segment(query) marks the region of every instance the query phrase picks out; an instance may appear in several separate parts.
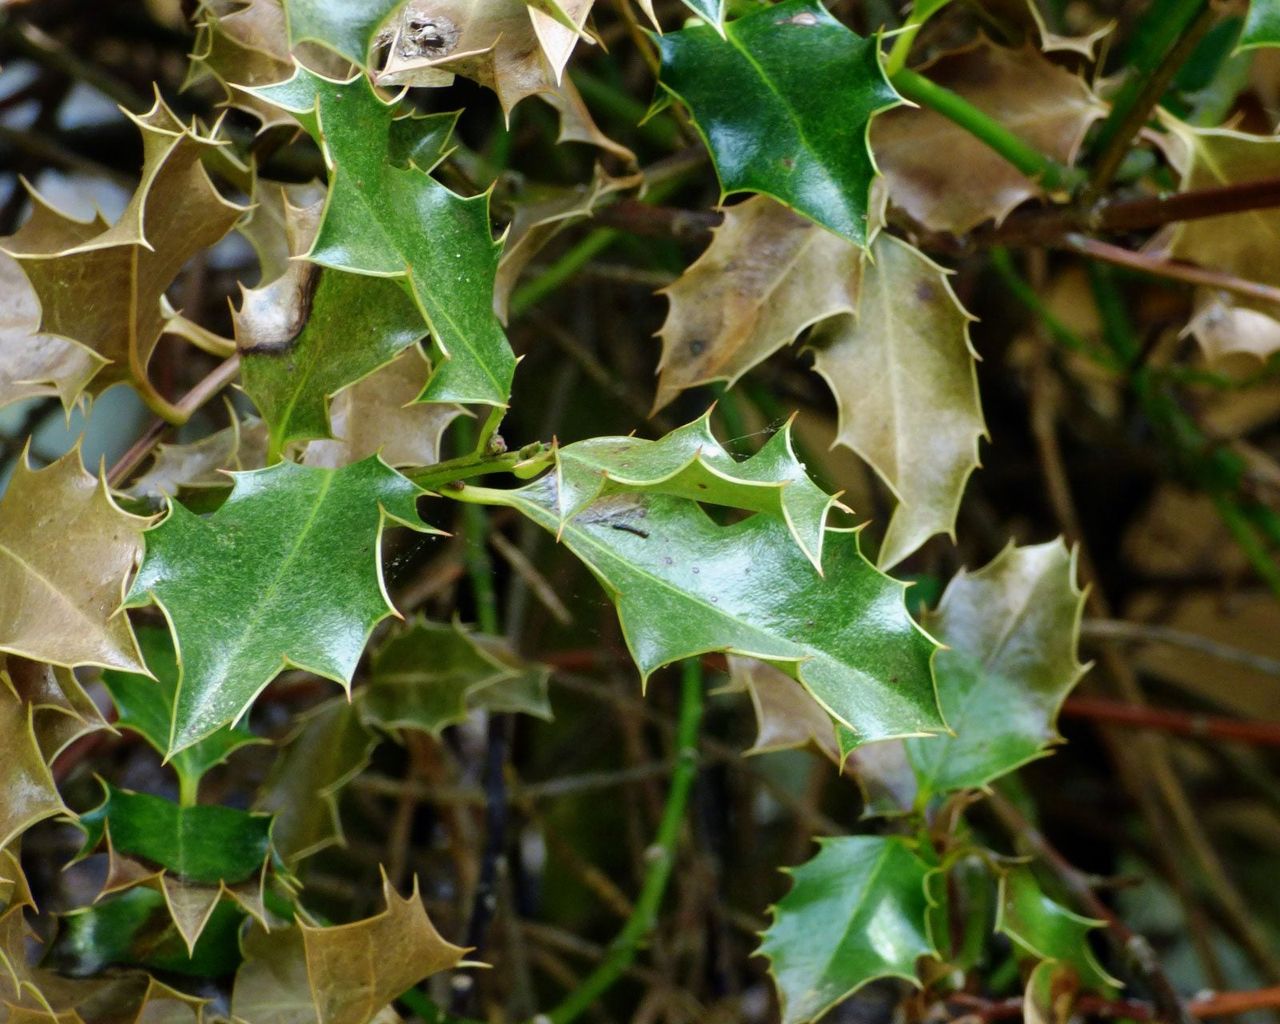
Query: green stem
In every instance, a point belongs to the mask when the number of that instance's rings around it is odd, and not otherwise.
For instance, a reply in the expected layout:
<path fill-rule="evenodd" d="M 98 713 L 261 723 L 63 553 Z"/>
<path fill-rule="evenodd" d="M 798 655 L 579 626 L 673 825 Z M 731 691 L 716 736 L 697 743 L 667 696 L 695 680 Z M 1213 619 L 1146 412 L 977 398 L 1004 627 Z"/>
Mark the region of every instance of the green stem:
<path fill-rule="evenodd" d="M 475 605 L 476 620 L 482 632 L 496 636 L 499 632 L 497 600 L 493 582 L 493 567 L 487 544 L 488 522 L 483 508 L 474 504 L 465 504 L 462 510 L 464 533 L 464 559 Z M 466 447 L 473 447 L 478 454 L 488 442 L 481 430 L 481 439 L 476 443 L 474 425 L 469 419 L 459 423 L 459 441 Z M 486 431 L 491 423 L 497 428 L 492 414 L 486 424 Z M 502 410 L 495 410 L 499 419 Z"/>
<path fill-rule="evenodd" d="M 515 319 L 537 304 L 568 281 L 584 266 L 619 238 L 621 232 L 611 228 L 600 228 L 591 232 L 564 253 L 547 269 L 515 290 L 509 304 L 509 318 Z"/>
<path fill-rule="evenodd" d="M 183 771 L 178 774 L 179 786 L 179 807 L 187 808 L 196 806 L 198 802 L 199 777 L 189 775 Z"/>
<path fill-rule="evenodd" d="M 417 485 L 428 490 L 434 490 L 451 483 L 492 473 L 516 471 L 523 463 L 532 463 L 551 454 L 551 446 L 541 443 L 534 443 L 516 451 L 493 455 L 482 455 L 475 452 L 420 469 L 407 471 L 403 474 Z"/>
<path fill-rule="evenodd" d="M 1084 182 L 1084 175 L 1079 169 L 1068 167 L 1047 156 L 959 95 L 906 68 L 901 68 L 890 76 L 891 83 L 903 97 L 931 109 L 959 125 L 998 153 L 1021 172 L 1038 181 L 1048 190 L 1072 190 Z"/>
<path fill-rule="evenodd" d="M 655 841 L 647 854 L 648 864 L 640 895 L 630 916 L 613 942 L 605 959 L 558 1007 L 534 1019 L 547 1024 L 568 1024 L 575 1020 L 618 980 L 634 961 L 641 945 L 654 928 L 675 862 L 678 842 L 691 789 L 697 773 L 698 759 L 697 748 L 702 712 L 702 672 L 699 658 L 690 658 L 683 663 L 680 706 L 676 732 L 677 757 L 666 802 Z"/>
<path fill-rule="evenodd" d="M 1098 196 L 1111 184 L 1135 136 L 1140 132 L 1177 72 L 1190 57 L 1216 17 L 1208 0 L 1171 0 L 1152 8 L 1152 15 L 1160 7 L 1168 8 L 1152 26 L 1150 33 L 1142 37 L 1143 45 L 1134 54 L 1129 73 L 1095 139 L 1094 150 L 1097 154 L 1089 188 L 1091 195 Z"/>

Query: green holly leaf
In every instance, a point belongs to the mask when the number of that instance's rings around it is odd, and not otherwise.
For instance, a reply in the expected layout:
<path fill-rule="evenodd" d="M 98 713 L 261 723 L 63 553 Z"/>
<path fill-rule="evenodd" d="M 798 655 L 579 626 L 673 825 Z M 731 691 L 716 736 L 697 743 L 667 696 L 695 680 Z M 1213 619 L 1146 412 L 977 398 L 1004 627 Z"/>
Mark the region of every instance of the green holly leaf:
<path fill-rule="evenodd" d="M 634 437 L 599 437 L 575 443 L 557 451 L 559 516 L 564 523 L 604 496 L 632 493 L 659 493 L 777 516 L 785 521 L 796 543 L 820 572 L 827 513 L 836 501 L 810 480 L 793 451 L 790 422 L 752 456 L 740 462 L 721 446 L 710 430 L 711 412 L 655 441 Z"/>
<path fill-rule="evenodd" d="M 948 586 L 937 610 L 926 617 L 924 626 L 947 645 L 935 661 L 941 711 L 955 734 L 905 741 L 923 796 L 982 786 L 1045 754 L 1049 745 L 1061 741 L 1055 726 L 1059 708 L 1084 671 L 1076 653 L 1084 596 L 1075 583 L 1075 558 L 1061 540 L 1050 543 L 1006 550 L 980 571 L 958 574 Z"/>
<path fill-rule="evenodd" d="M 98 849 L 109 834 L 111 849 L 118 855 L 137 858 L 165 869 L 180 879 L 204 885 L 235 884 L 259 875 L 270 854 L 271 817 L 217 805 L 182 806 L 160 797 L 122 790 L 103 781 L 104 801 L 97 807 L 79 816 L 78 823 L 86 835 L 80 856 L 86 856 Z"/>
<path fill-rule="evenodd" d="M 388 641 L 373 656 L 370 684 L 360 693 L 362 715 L 366 721 L 386 730 L 417 729 L 438 735 L 445 727 L 464 721 L 472 708 L 519 711 L 547 719 L 551 717 L 547 696 L 548 668 L 519 659 L 497 638 L 473 634 L 456 623 L 449 625 L 417 620 Z"/>
<path fill-rule="evenodd" d="M 781 1003 L 783 1024 L 796 1024 L 816 1020 L 867 983 L 878 978 L 897 977 L 914 982 L 916 958 L 935 952 L 926 927 L 927 902 L 925 884 L 931 868 L 899 837 L 857 836 L 822 839 L 819 853 L 809 861 L 789 871 L 795 881 L 790 891 L 773 909 L 773 922 L 763 935 L 758 953 L 768 958 Z"/>
<path fill-rule="evenodd" d="M 416 501 L 422 491 L 375 456 L 336 471 L 284 463 L 262 470 L 235 474 L 232 494 L 214 514 L 203 518 L 174 503 L 167 517 L 145 535 L 146 556 L 125 603 L 134 607 L 154 602 L 164 610 L 173 632 L 180 670 L 167 753 L 175 754 L 240 718 L 267 684 L 289 664 L 348 685 L 373 626 L 393 612 L 384 588 L 379 555 L 381 532 L 387 519 L 418 530 L 428 530 L 417 517 Z"/>
<path fill-rule="evenodd" d="M 682 0 L 686 7 L 713 26 L 723 35 L 724 7 L 724 0 Z"/>
<path fill-rule="evenodd" d="M 379 30 L 406 0 L 283 0 L 290 47 L 294 47 L 305 41 L 320 43 L 361 67 L 368 68 L 370 53 Z"/>
<path fill-rule="evenodd" d="M 148 668 L 155 679 L 136 674 L 114 671 L 103 671 L 102 680 L 117 708 L 117 726 L 135 733 L 162 755 L 168 750 L 180 673 L 172 638 L 167 630 L 154 627 L 144 627 L 135 631 Z M 181 792 L 194 795 L 201 779 L 210 769 L 224 762 L 235 751 L 245 746 L 265 742 L 245 730 L 224 727 L 173 756 L 169 763 L 178 775 Z"/>
<path fill-rule="evenodd" d="M 324 704 L 305 715 L 282 749 L 253 808 L 274 815 L 273 846 L 290 864 L 343 840 L 336 798 L 341 789 L 366 767 L 377 741 L 350 702 L 339 699 Z"/>
<path fill-rule="evenodd" d="M 859 246 L 868 243 L 869 190 L 876 171 L 866 137 L 873 116 L 900 101 L 881 69 L 877 40 L 861 38 L 832 18 L 818 0 L 789 0 L 727 23 L 723 37 L 710 25 L 697 25 L 656 38 L 662 60 L 660 83 L 690 109 L 712 155 L 724 195 L 746 191 L 768 194 Z"/>
<path fill-rule="evenodd" d="M 1250 0 L 1247 14 L 1237 48 L 1242 49 L 1280 45 L 1280 0 Z"/>
<path fill-rule="evenodd" d="M 291 442 L 332 437 L 328 401 L 341 389 L 369 375 L 423 336 L 426 327 L 412 298 L 396 280 L 363 277 L 332 270 L 317 271 L 308 319 L 298 334 L 282 342 L 258 329 L 247 311 L 264 308 L 277 291 L 268 284 L 253 301 L 247 294 L 244 307 L 236 317 L 237 340 L 241 351 L 244 388 L 269 426 L 271 451 L 278 452 Z"/>
<path fill-rule="evenodd" d="M 418 166 L 397 166 L 412 148 L 398 133 L 415 129 L 394 118 L 395 106 L 384 103 L 364 76 L 337 83 L 299 67 L 289 81 L 255 90 L 258 96 L 295 114 L 323 149 L 330 172 L 330 193 L 322 222 L 307 258 L 321 265 L 375 277 L 405 277 L 442 357 L 419 400 L 506 406 L 516 361 L 493 309 L 493 285 L 500 253 L 489 226 L 488 193 L 465 200 L 444 187 Z"/>
<path fill-rule="evenodd" d="M 141 887 L 99 901 L 90 907 L 62 916 L 58 935 L 45 958 L 44 965 L 72 977 L 92 976 L 111 966 L 140 966 L 199 978 L 220 978 L 232 975 L 241 959 L 237 936 L 246 914 L 229 898 L 218 902 L 192 954 L 170 917 L 163 895 L 154 889 Z"/>
<path fill-rule="evenodd" d="M 856 532 L 829 531 L 821 576 L 777 517 L 761 513 L 729 526 L 717 525 L 695 501 L 661 494 L 619 494 L 600 498 L 567 522 L 562 521 L 555 473 L 513 492 L 471 488 L 478 500 L 513 507 L 554 534 L 592 571 L 615 601 L 628 646 L 644 680 L 658 667 L 713 650 L 747 655 L 776 664 L 792 673 L 836 720 L 855 732 L 859 741 L 935 732 L 945 728 L 937 707 L 930 663 L 936 644 L 908 615 L 904 601 L 904 585 L 880 573 L 860 554 Z"/>
<path fill-rule="evenodd" d="M 1082 985 L 1094 991 L 1111 992 L 1122 984 L 1102 969 L 1088 943 L 1087 933 L 1105 923 L 1074 913 L 1044 894 L 1030 869 L 1026 867 L 1013 867 L 1001 878 L 998 914 L 996 927 L 1025 952 L 1038 959 L 1066 963 L 1073 968 Z"/>

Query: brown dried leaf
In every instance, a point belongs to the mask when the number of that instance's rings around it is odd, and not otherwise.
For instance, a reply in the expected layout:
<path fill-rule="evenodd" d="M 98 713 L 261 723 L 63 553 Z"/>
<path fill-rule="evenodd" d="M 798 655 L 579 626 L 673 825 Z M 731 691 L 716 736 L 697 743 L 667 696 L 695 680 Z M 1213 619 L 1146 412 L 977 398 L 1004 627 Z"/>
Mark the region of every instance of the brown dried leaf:
<path fill-rule="evenodd" d="M 716 231 L 709 248 L 665 291 L 671 308 L 661 331 L 663 345 L 655 410 L 664 407 L 683 389 L 717 380 L 734 381 L 778 349 L 790 343 L 801 330 L 827 317 L 856 311 L 863 272 L 863 251 L 767 197 L 759 196 L 725 209 L 725 221 Z"/>
<path fill-rule="evenodd" d="M 776 667 L 754 659 L 729 654 L 728 661 L 731 687 L 747 691 L 754 707 L 757 724 L 757 736 L 748 754 L 812 745 L 839 766 L 841 759 L 834 721 L 803 686 Z"/>
<path fill-rule="evenodd" d="M 158 444 L 152 465 L 124 492 L 133 497 L 159 503 L 167 496 L 176 496 L 182 488 L 209 488 L 230 486 L 231 481 L 226 472 L 262 468 L 265 464 L 267 433 L 265 423 L 251 416 L 242 422 L 237 419 L 229 426 L 197 441 L 185 444 Z"/>
<path fill-rule="evenodd" d="M 343 926 L 321 927 L 301 926 L 308 981 L 320 1024 L 365 1024 L 400 994 L 427 977 L 458 964 L 467 950 L 444 941 L 428 918 L 416 885 L 410 898 L 401 899 L 384 875 L 383 888 L 387 909 L 377 916 Z"/>
<path fill-rule="evenodd" d="M 0 675 L 0 749 L 5 753 L 0 768 L 0 849 L 7 847 L 18 836 L 37 822 L 66 811 L 33 730 L 32 719 L 35 710 L 20 698 L 6 675 Z"/>
<path fill-rule="evenodd" d="M 558 88 L 566 63 L 581 35 L 522 0 L 410 0 L 395 23 L 386 64 L 376 79 L 380 85 L 446 86 L 455 73 L 474 80 L 496 92 L 507 115 L 516 104 L 529 95 Z M 584 25 L 594 0 L 561 0 L 561 7 L 579 28 Z"/>
<path fill-rule="evenodd" d="M 33 218 L 3 246 L 21 264 L 42 306 L 40 330 L 73 339 L 111 362 L 94 377 L 95 391 L 122 380 L 145 381 L 146 367 L 165 327 L 162 297 L 189 259 L 221 239 L 244 211 L 220 196 L 204 169 L 201 158 L 218 145 L 182 126 L 159 99 L 146 116 L 129 115 L 142 135 L 144 158 L 141 183 L 118 223 L 102 232 L 97 222 L 78 222 L 38 202 Z"/>
<path fill-rule="evenodd" d="M 458 405 L 416 402 L 430 374 L 430 364 L 417 345 L 412 345 L 391 362 L 336 395 L 330 404 L 330 419 L 334 440 L 319 440 L 308 443 L 303 458 L 304 464 L 328 468 L 337 468 L 351 464 L 377 452 L 392 467 L 429 466 L 439 461 L 440 442 L 444 429 L 464 411 Z"/>
<path fill-rule="evenodd" d="M 0 406 L 30 398 L 57 395 L 65 408 L 70 409 L 85 387 L 106 362 L 96 353 L 75 342 L 39 331 L 40 315 L 39 301 L 17 261 L 0 251 Z"/>
<path fill-rule="evenodd" d="M 947 272 L 908 244 L 882 232 L 873 244 L 856 314 L 834 318 L 814 331 L 815 369 L 828 381 L 837 399 L 841 421 L 837 441 L 860 453 L 900 499 L 882 543 L 878 563 L 882 569 L 896 565 L 937 532 L 952 534 L 960 500 L 969 475 L 978 465 L 978 442 L 986 433 L 977 387 L 975 353 L 969 341 L 969 316 L 959 303 L 947 282 Z"/>
<path fill-rule="evenodd" d="M 1001 220 L 1020 203 L 1044 193 L 1041 187 L 966 130 L 928 108 L 897 107 L 872 120 L 871 148 L 886 180 L 891 202 L 930 230 L 962 234 L 989 219 Z M 929 79 L 952 90 L 1042 152 L 1062 162 L 1071 163 L 1090 124 L 1107 110 L 1080 78 L 1049 62 L 1036 48 L 1008 49 L 984 40 L 973 47 L 942 56 L 926 66 Z"/>
<path fill-rule="evenodd" d="M 87 474 L 76 449 L 46 468 L 35 472 L 21 459 L 0 504 L 0 650 L 61 666 L 94 665 L 146 674 L 127 618 L 120 611 L 126 582 L 142 551 L 142 533 L 149 520 L 122 512 L 112 500 L 104 482 Z"/>

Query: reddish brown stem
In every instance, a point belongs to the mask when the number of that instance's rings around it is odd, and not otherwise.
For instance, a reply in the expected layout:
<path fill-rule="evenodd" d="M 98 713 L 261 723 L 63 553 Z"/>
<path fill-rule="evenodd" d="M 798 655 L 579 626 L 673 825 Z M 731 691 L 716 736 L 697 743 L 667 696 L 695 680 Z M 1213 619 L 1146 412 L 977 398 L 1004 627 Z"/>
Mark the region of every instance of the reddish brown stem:
<path fill-rule="evenodd" d="M 1280 746 L 1280 723 L 1243 721 L 1230 718 L 1133 705 L 1121 701 L 1091 697 L 1070 697 L 1063 706 L 1062 715 L 1121 725 L 1130 725 L 1184 736 L 1231 740 L 1262 746 Z"/>
<path fill-rule="evenodd" d="M 1280 289 L 1225 273 L 1175 261 L 1166 260 L 1130 250 L 1078 234 L 1069 234 L 1060 242 L 1063 247 L 1103 262 L 1148 274 L 1186 283 L 1229 291 L 1246 298 L 1280 307 Z"/>
<path fill-rule="evenodd" d="M 235 354 L 221 363 L 176 403 L 175 408 L 188 417 L 200 408 L 231 382 L 239 370 L 240 356 Z M 142 462 L 159 440 L 168 424 L 157 416 L 138 439 L 111 468 L 108 473 L 108 484 L 113 487 L 119 486 Z"/>

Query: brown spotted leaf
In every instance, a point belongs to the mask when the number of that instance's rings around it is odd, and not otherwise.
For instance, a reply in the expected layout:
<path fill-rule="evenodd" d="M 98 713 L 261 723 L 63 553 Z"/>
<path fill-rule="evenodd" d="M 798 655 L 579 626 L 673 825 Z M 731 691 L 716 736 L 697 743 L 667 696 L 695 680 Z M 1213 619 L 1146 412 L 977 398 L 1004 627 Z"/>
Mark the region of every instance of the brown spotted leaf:
<path fill-rule="evenodd" d="M 164 295 L 189 259 L 219 241 L 244 211 L 218 194 L 202 165 L 202 158 L 218 146 L 181 125 L 160 100 L 145 116 L 129 115 L 142 136 L 144 163 L 140 184 L 121 218 L 108 229 L 76 221 L 38 202 L 35 216 L 2 246 L 20 263 L 39 298 L 42 314 L 39 330 L 72 339 L 110 361 L 94 378 L 95 391 L 125 379 L 146 388 L 146 367 L 165 327 Z"/>
<path fill-rule="evenodd" d="M 149 520 L 122 512 L 113 502 L 104 483 L 85 472 L 76 449 L 41 471 L 32 470 L 20 459 L 0 504 L 0 651 L 62 666 L 91 665 L 145 673 L 129 623 L 120 610 L 127 580 L 142 552 L 142 533 Z"/>
<path fill-rule="evenodd" d="M 850 447 L 868 461 L 899 499 L 881 547 L 878 563 L 882 569 L 897 564 L 937 532 L 953 533 L 959 502 L 969 475 L 978 464 L 978 442 L 986 433 L 977 387 L 975 355 L 969 340 L 969 317 L 948 285 L 947 272 L 910 245 L 882 232 L 872 246 L 872 262 L 866 267 L 857 315 L 834 318 L 814 332 L 815 369 L 828 381 L 837 399 L 840 421 L 837 442 Z"/>
<path fill-rule="evenodd" d="M 899 106 L 872 121 L 871 146 L 885 179 L 891 202 L 928 229 L 961 234 L 992 218 L 998 221 L 1024 201 L 1043 194 L 1041 187 L 968 131 L 933 110 Z M 1070 164 L 1091 124 L 1106 111 L 1081 78 L 1051 63 L 1031 46 L 1015 50 L 985 42 L 941 57 L 927 66 L 927 78 L 955 92 L 1046 155 Z"/>
<path fill-rule="evenodd" d="M 719 380 L 733 382 L 780 348 L 792 342 L 800 331 L 826 317 L 856 311 L 863 270 L 863 250 L 766 197 L 758 196 L 726 209 L 724 223 L 717 229 L 709 247 L 665 293 L 671 306 L 661 332 L 663 347 L 655 409 L 665 406 L 683 389 Z"/>

